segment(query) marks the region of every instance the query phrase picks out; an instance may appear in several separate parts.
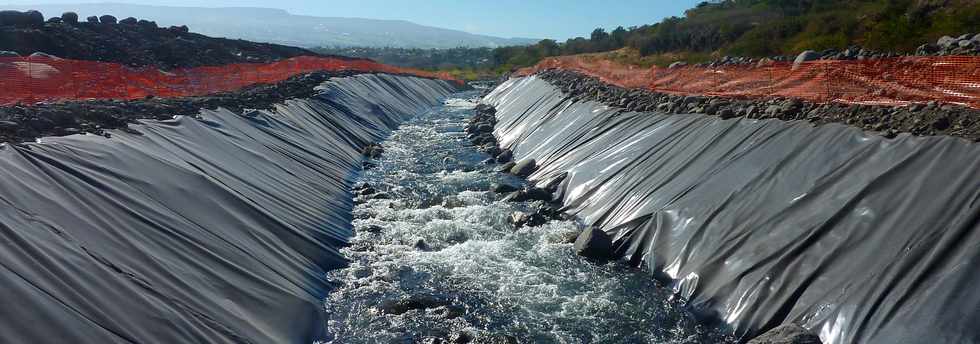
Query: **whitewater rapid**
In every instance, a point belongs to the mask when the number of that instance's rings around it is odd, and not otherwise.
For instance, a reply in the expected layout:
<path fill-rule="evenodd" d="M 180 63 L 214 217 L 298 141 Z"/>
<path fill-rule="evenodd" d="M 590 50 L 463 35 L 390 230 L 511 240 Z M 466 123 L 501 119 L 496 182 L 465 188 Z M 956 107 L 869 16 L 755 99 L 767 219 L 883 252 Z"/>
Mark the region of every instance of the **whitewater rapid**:
<path fill-rule="evenodd" d="M 597 265 L 575 255 L 568 240 L 582 229 L 577 221 L 553 221 L 539 227 L 516 229 L 507 221 L 513 212 L 527 209 L 528 204 L 499 202 L 500 197 L 487 191 L 493 182 L 518 185 L 521 181 L 494 171 L 495 166 L 482 163 L 485 158 L 467 139 L 463 129 L 466 119 L 473 115 L 476 92 L 455 94 L 441 106 L 405 122 L 383 144 L 385 154 L 358 178 L 388 197 L 371 199 L 354 207 L 355 237 L 342 253 L 350 262 L 348 267 L 327 274 L 336 287 L 325 301 L 328 317 L 329 343 L 401 343 L 479 340 L 483 342 L 519 343 L 715 343 L 728 341 L 719 330 L 698 324 L 668 289 L 661 289 L 649 275 L 616 263 Z M 431 304 L 398 314 L 385 310 L 385 303 L 420 299 Z"/>

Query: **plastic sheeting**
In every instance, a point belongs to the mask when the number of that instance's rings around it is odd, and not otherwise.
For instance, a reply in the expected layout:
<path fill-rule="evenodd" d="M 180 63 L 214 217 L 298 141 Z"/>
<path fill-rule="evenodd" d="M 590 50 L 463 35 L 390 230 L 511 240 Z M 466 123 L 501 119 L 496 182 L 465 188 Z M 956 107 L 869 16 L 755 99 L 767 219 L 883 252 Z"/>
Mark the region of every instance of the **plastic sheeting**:
<path fill-rule="evenodd" d="M 980 343 L 980 195 L 980 145 L 951 137 L 912 137 L 905 134 L 890 140 L 841 125 L 813 126 L 807 123 L 772 120 L 724 119 L 707 116 L 625 112 L 592 102 L 573 102 L 552 85 L 533 76 L 507 81 L 483 100 L 498 109 L 496 133 L 502 146 L 513 150 L 516 158 L 535 158 L 540 168 L 529 178 L 540 183 L 567 173 L 560 194 L 569 212 L 613 235 L 622 259 L 646 267 L 672 284 L 697 312 L 727 321 L 736 333 L 750 337 L 782 323 L 797 322 L 817 332 L 826 343 Z"/>
<path fill-rule="evenodd" d="M 361 163 L 360 148 L 381 138 L 402 120 L 432 106 L 455 89 L 445 81 L 382 75 L 362 75 L 325 82 L 315 99 L 287 101 L 273 112 L 255 111 L 240 116 L 224 110 L 202 111 L 200 119 L 180 117 L 170 121 L 149 121 L 130 127 L 139 133 L 112 131 L 112 138 L 84 135 L 45 139 L 40 144 L 0 145 L 0 343 L 310 343 L 324 335 L 323 297 L 329 288 L 324 272 L 344 264 L 338 249 L 351 235 L 351 199 L 349 187 Z"/>

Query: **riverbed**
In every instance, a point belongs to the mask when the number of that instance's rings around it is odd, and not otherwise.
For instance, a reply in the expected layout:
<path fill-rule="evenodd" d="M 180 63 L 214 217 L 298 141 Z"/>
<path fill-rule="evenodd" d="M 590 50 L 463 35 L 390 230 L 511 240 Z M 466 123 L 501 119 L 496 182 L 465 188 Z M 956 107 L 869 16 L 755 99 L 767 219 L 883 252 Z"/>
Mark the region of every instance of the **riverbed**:
<path fill-rule="evenodd" d="M 348 267 L 328 273 L 335 287 L 326 302 L 330 343 L 677 343 L 708 343 L 733 342 L 722 330 L 699 324 L 668 289 L 659 286 L 649 274 L 615 262 L 599 265 L 576 255 L 570 241 L 583 227 L 576 220 L 555 220 L 541 226 L 516 229 L 508 220 L 514 212 L 528 209 L 529 204 L 500 202 L 501 196 L 488 191 L 493 183 L 521 184 L 522 180 L 493 170 L 498 166 L 482 162 L 488 158 L 469 142 L 463 129 L 476 104 L 478 91 L 454 94 L 441 105 L 402 124 L 382 145 L 384 153 L 359 176 L 359 183 L 374 189 L 373 196 L 359 198 L 354 213 L 355 236 L 342 252 L 350 262 Z"/>

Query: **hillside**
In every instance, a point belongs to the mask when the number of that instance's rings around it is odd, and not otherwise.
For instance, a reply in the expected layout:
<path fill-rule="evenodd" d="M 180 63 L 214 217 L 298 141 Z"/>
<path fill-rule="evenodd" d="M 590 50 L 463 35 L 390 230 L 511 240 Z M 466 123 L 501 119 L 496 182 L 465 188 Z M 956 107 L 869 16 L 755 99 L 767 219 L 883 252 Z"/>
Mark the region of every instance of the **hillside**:
<path fill-rule="evenodd" d="M 805 50 L 843 50 L 853 46 L 895 53 L 914 53 L 925 44 L 935 42 L 943 36 L 966 37 L 980 32 L 980 0 L 727 0 L 701 3 L 683 16 L 669 18 L 659 23 L 628 28 L 619 27 L 610 32 L 598 27 L 588 38 L 580 37 L 561 43 L 551 40 L 544 40 L 533 46 L 499 48 L 494 51 L 495 63 L 500 70 L 532 65 L 544 57 L 613 51 L 626 47 L 640 55 L 632 61 L 647 64 L 689 57 L 696 61 L 730 55 L 756 57 L 779 55 L 794 55 Z M 976 54 L 976 46 L 950 50 L 949 54 Z M 944 53 L 935 47 L 927 46 L 926 53 Z"/>
<path fill-rule="evenodd" d="M 19 10 L 35 9 L 44 13 L 59 14 L 65 11 L 75 11 L 84 17 L 92 15 L 113 14 L 121 18 L 129 16 L 153 20 L 163 25 L 188 25 L 193 31 L 212 36 L 306 47 L 333 46 L 400 47 L 415 48 L 494 47 L 513 45 L 533 44 L 537 40 L 503 38 L 472 34 L 461 31 L 420 25 L 406 21 L 332 17 L 322 17 L 295 15 L 279 9 L 255 8 L 222 8 L 170 7 L 107 3 L 95 4 L 70 4 L 7 6 Z"/>
<path fill-rule="evenodd" d="M 644 54 L 677 50 L 700 51 L 719 51 L 731 55 L 759 56 L 779 54 L 791 54 L 804 50 L 844 49 L 852 45 L 878 50 L 897 52 L 914 52 L 917 47 L 927 42 L 934 42 L 942 36 L 977 32 L 980 28 L 980 0 L 811 0 L 796 1 L 782 0 L 757 0 L 739 1 L 729 0 L 716 3 L 703 3 L 687 12 L 684 18 L 670 18 L 658 24 L 632 29 L 627 35 L 625 44 L 638 49 Z"/>
<path fill-rule="evenodd" d="M 133 66 L 155 66 L 167 69 L 247 62 L 269 62 L 297 56 L 314 56 L 318 54 L 304 49 L 280 45 L 210 37 L 200 34 L 189 32 L 186 26 L 161 28 L 155 22 L 119 19 L 106 17 L 103 23 L 98 20 L 90 22 L 85 19 L 75 22 L 52 16 L 46 23 L 40 21 L 18 25 L 0 22 L 0 51 L 12 51 L 24 56 L 40 52 L 64 58 L 122 63 Z M 4 15 L 16 17 L 23 14 L 7 10 Z"/>

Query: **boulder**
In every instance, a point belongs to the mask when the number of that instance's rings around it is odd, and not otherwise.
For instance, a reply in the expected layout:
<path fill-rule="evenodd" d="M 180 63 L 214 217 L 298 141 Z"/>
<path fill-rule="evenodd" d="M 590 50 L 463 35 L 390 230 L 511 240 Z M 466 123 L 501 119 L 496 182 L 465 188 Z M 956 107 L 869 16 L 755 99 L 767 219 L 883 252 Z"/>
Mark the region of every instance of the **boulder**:
<path fill-rule="evenodd" d="M 138 21 L 138 25 L 142 27 L 153 28 L 158 28 L 158 24 L 154 21 L 144 20 L 142 19 Z"/>
<path fill-rule="evenodd" d="M 117 18 L 111 15 L 103 15 L 98 18 L 100 23 L 107 24 L 117 24 Z"/>
<path fill-rule="evenodd" d="M 496 109 L 492 106 L 487 104 L 482 104 L 482 103 L 477 105 L 474 109 L 477 113 L 492 115 L 496 113 Z"/>
<path fill-rule="evenodd" d="M 551 202 L 553 197 L 551 193 L 542 188 L 529 187 L 512 193 L 511 193 L 502 200 L 508 202 L 544 201 Z"/>
<path fill-rule="evenodd" d="M 379 233 L 383 231 L 383 227 L 382 227 L 378 225 L 372 225 L 367 225 L 359 229 L 363 232 L 374 233 Z"/>
<path fill-rule="evenodd" d="M 374 159 L 378 158 L 383 154 L 384 150 L 380 145 L 372 144 L 367 146 L 362 149 L 362 154 L 367 157 Z"/>
<path fill-rule="evenodd" d="M 17 52 L 11 51 L 0 51 L 0 57 L 20 57 L 20 56 Z"/>
<path fill-rule="evenodd" d="M 86 21 L 89 23 L 99 23 L 99 18 L 95 16 L 90 16 L 86 18 Z"/>
<path fill-rule="evenodd" d="M 44 23 L 43 15 L 39 12 L 34 10 L 24 12 L 9 10 L 0 11 L 0 26 L 11 26 L 21 28 L 38 28 L 43 27 Z"/>
<path fill-rule="evenodd" d="M 452 305 L 448 300 L 439 299 L 431 296 L 412 296 L 406 299 L 390 300 L 384 300 L 378 308 L 384 314 L 392 314 L 399 315 L 414 310 L 430 309 Z"/>
<path fill-rule="evenodd" d="M 135 25 L 139 22 L 138 21 L 136 18 L 132 17 L 128 17 L 119 21 L 119 24 L 128 25 Z"/>
<path fill-rule="evenodd" d="M 768 117 L 775 117 L 782 113 L 783 111 L 783 107 L 779 105 L 769 105 L 765 111 L 765 116 Z"/>
<path fill-rule="evenodd" d="M 353 190 L 356 195 L 364 195 L 364 196 L 373 194 L 377 192 L 378 191 L 369 185 L 365 184 L 366 185 L 359 186 L 354 188 Z"/>
<path fill-rule="evenodd" d="M 484 133 L 473 138 L 472 142 L 477 145 L 485 145 L 489 144 L 495 146 L 497 145 L 496 139 L 494 136 L 488 133 Z"/>
<path fill-rule="evenodd" d="M 77 13 L 73 12 L 64 12 L 61 16 L 61 18 L 64 23 L 71 24 L 73 25 L 78 23 L 79 19 L 79 17 Z"/>
<path fill-rule="evenodd" d="M 505 194 L 514 192 L 520 190 L 517 186 L 512 185 L 504 183 L 495 183 L 491 185 L 490 190 L 497 194 Z M 0 124 L 0 127 L 2 127 L 2 124 Z"/>
<path fill-rule="evenodd" d="M 517 164 L 513 162 L 509 162 L 502 165 L 496 169 L 497 172 L 501 172 L 503 173 L 508 172 Z"/>
<path fill-rule="evenodd" d="M 495 157 L 502 152 L 501 151 L 495 144 L 489 144 L 478 147 L 480 148 L 478 149 L 493 157 Z"/>
<path fill-rule="evenodd" d="M 180 26 L 172 26 L 168 28 L 168 30 L 179 33 L 188 33 L 189 31 L 188 27 L 186 25 L 182 25 Z"/>
<path fill-rule="evenodd" d="M 761 335 L 749 341 L 748 344 L 821 344 L 819 337 L 811 333 L 799 325 L 793 324 L 785 324 L 772 329 Z"/>
<path fill-rule="evenodd" d="M 62 23 L 62 19 L 59 17 L 52 17 L 47 20 L 48 23 L 52 23 L 56 24 L 58 23 Z"/>
<path fill-rule="evenodd" d="M 792 69 L 795 70 L 799 68 L 805 62 L 817 60 L 821 58 L 820 54 L 816 52 L 811 50 L 807 50 L 799 54 L 794 61 Z"/>
<path fill-rule="evenodd" d="M 546 218 L 540 214 L 536 213 L 514 212 L 509 221 L 516 228 L 529 227 L 533 227 L 540 226 L 548 222 Z"/>
<path fill-rule="evenodd" d="M 769 58 L 762 58 L 756 63 L 756 67 L 762 67 L 771 65 L 776 62 Z"/>
<path fill-rule="evenodd" d="M 493 126 L 492 126 L 488 124 L 480 124 L 476 129 L 477 132 L 486 133 L 491 133 L 493 130 Z"/>
<path fill-rule="evenodd" d="M 958 41 L 957 39 L 949 36 L 944 36 L 940 38 L 939 38 L 936 44 L 941 47 L 944 48 L 950 47 Z"/>
<path fill-rule="evenodd" d="M 574 247 L 576 254 L 592 259 L 601 260 L 607 260 L 613 258 L 613 245 L 612 238 L 600 229 L 590 226 L 581 233 L 575 240 Z"/>
<path fill-rule="evenodd" d="M 498 154 L 497 154 L 495 158 L 498 163 L 506 163 L 511 161 L 513 157 L 513 155 L 512 151 L 508 149 L 504 149 Z"/>
<path fill-rule="evenodd" d="M 940 50 L 940 47 L 932 44 L 925 44 L 923 45 L 918 47 L 916 51 L 916 55 L 920 56 L 924 56 L 934 54 Z"/>
<path fill-rule="evenodd" d="M 536 167 L 536 160 L 529 158 L 522 160 L 518 162 L 510 169 L 510 173 L 520 177 L 525 178 L 531 175 L 535 171 Z"/>

